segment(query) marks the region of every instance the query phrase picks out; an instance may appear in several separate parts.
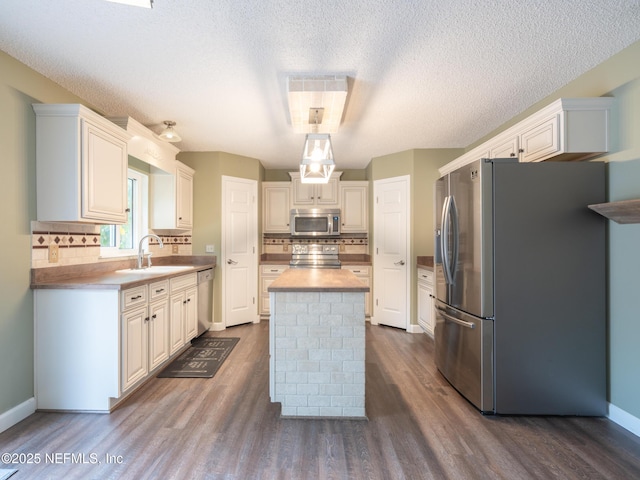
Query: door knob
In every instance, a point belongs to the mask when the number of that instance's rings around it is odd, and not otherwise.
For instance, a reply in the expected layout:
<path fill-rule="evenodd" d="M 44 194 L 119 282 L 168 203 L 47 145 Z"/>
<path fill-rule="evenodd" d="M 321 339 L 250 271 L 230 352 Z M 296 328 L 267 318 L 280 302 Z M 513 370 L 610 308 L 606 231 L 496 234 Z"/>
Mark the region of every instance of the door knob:
<path fill-rule="evenodd" d="M 227 264 L 232 265 L 236 265 L 238 262 L 231 259 L 228 259 L 227 262 Z"/>
<path fill-rule="evenodd" d="M 394 262 L 394 265 L 398 266 L 402 266 L 406 264 L 405 263 L 404 260 L 401 260 L 397 262 Z"/>

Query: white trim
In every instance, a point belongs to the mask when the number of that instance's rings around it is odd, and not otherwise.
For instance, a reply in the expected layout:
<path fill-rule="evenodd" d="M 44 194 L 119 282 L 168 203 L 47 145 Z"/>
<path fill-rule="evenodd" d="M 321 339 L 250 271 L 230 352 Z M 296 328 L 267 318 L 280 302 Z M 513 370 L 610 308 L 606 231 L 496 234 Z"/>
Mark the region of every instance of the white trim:
<path fill-rule="evenodd" d="M 609 412 L 607 416 L 610 420 L 617 424 L 621 426 L 636 436 L 640 437 L 640 418 L 636 417 L 629 413 L 614 405 L 609 402 L 608 407 Z"/>
<path fill-rule="evenodd" d="M 409 324 L 409 325 L 406 332 L 414 334 L 421 333 L 425 333 L 425 332 L 421 326 L 417 324 Z"/>
<path fill-rule="evenodd" d="M 36 401 L 34 397 L 31 398 L 11 409 L 1 414 L 0 415 L 0 433 L 2 433 L 34 413 L 36 410 Z"/>

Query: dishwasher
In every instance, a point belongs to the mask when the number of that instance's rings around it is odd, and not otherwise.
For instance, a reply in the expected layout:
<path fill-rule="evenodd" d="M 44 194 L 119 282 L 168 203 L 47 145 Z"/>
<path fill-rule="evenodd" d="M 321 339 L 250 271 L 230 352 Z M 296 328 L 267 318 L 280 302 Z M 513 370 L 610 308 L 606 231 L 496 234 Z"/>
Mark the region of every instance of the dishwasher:
<path fill-rule="evenodd" d="M 209 268 L 198 272 L 197 279 L 198 301 L 197 316 L 198 314 L 198 325 L 197 336 L 199 336 L 211 328 L 213 319 L 212 320 L 213 294 L 213 279 L 214 277 L 213 268 Z"/>

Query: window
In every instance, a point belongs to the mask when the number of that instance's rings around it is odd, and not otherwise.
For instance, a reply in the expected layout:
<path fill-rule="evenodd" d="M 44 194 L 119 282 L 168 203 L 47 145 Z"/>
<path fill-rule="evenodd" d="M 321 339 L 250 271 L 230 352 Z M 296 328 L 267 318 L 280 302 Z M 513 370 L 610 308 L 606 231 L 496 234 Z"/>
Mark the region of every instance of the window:
<path fill-rule="evenodd" d="M 101 256 L 125 256 L 137 254 L 137 240 L 147 233 L 148 227 L 148 177 L 144 174 L 129 168 L 128 172 L 127 199 L 128 214 L 127 223 L 120 225 L 102 225 L 100 233 Z"/>

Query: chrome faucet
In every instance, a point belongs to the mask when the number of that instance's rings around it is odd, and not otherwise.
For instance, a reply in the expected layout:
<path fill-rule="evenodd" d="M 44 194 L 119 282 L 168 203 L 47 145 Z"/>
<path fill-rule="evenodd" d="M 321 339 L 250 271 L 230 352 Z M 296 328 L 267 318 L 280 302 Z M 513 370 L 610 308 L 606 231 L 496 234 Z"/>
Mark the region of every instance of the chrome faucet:
<path fill-rule="evenodd" d="M 159 242 L 160 248 L 163 248 L 163 243 L 160 237 L 154 234 L 148 234 L 140 238 L 139 245 L 137 260 L 137 269 L 141 269 L 145 267 L 142 266 L 143 260 L 143 242 L 145 238 L 150 237 L 155 238 Z M 149 257 L 149 268 L 151 265 L 151 261 Z"/>

